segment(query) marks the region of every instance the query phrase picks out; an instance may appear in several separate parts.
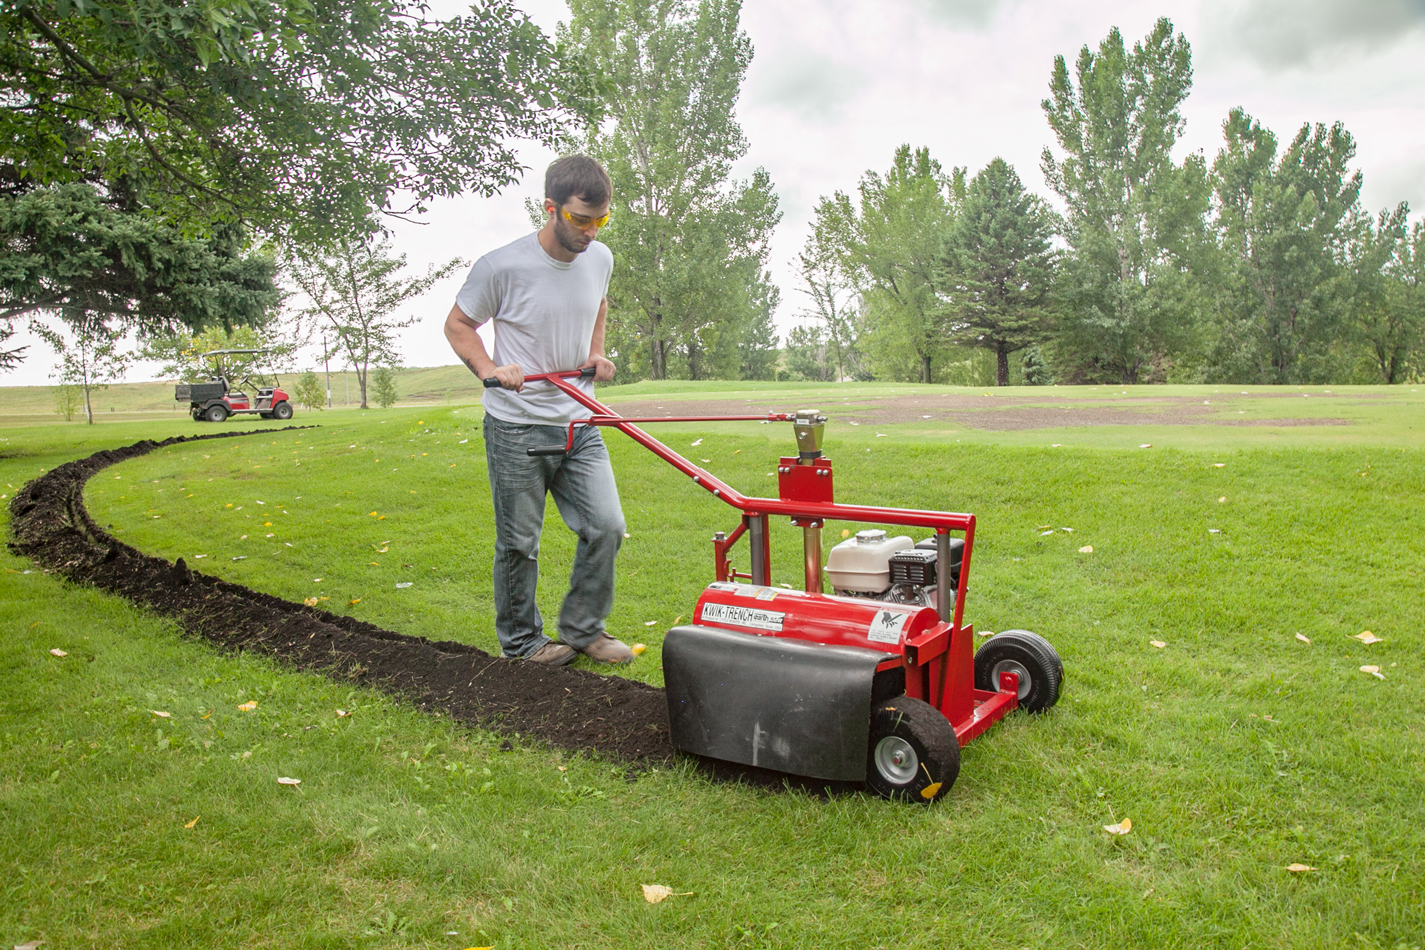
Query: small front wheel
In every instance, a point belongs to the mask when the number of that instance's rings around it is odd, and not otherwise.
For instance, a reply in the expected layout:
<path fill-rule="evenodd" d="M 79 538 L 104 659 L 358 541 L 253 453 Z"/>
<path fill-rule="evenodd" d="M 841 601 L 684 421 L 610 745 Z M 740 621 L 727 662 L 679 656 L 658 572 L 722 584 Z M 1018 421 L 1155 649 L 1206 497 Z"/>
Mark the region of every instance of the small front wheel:
<path fill-rule="evenodd" d="M 228 412 L 224 406 L 216 404 L 207 408 L 202 416 L 208 421 L 216 423 L 222 423 L 228 416 Z"/>
<path fill-rule="evenodd" d="M 289 402 L 285 401 L 281 401 L 273 406 L 271 414 L 273 418 L 280 420 L 288 420 L 292 418 L 293 414 L 293 409 Z"/>
<path fill-rule="evenodd" d="M 955 782 L 960 766 L 960 748 L 953 727 L 939 711 L 924 701 L 903 695 L 878 705 L 872 712 L 868 756 L 866 786 L 882 798 L 929 805 L 943 796 Z"/>
<path fill-rule="evenodd" d="M 1026 630 L 1008 630 L 995 635 L 981 645 L 974 657 L 975 685 L 979 690 L 999 691 L 999 674 L 1013 671 L 1018 677 L 1018 704 L 1028 712 L 1041 712 L 1053 706 L 1058 699 L 1064 676 L 1063 664 L 1053 646 L 1043 637 Z"/>

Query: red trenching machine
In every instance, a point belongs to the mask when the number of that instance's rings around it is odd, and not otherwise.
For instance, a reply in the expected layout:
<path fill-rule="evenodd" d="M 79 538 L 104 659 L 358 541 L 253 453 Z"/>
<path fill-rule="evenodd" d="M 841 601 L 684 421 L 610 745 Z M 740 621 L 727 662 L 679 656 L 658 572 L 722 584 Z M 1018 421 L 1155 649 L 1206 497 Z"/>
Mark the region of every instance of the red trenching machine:
<path fill-rule="evenodd" d="M 559 456 L 572 448 L 575 425 L 614 426 L 741 513 L 740 525 L 713 538 L 717 580 L 706 588 L 697 602 L 693 623 L 668 630 L 662 652 L 673 744 L 685 752 L 817 779 L 861 781 L 882 797 L 928 803 L 947 793 L 959 772 L 959 748 L 1017 707 L 1037 713 L 1055 704 L 1063 678 L 1062 661 L 1048 641 L 1026 630 L 1003 631 L 973 650 L 973 627 L 962 623 L 976 522 L 974 515 L 841 504 L 834 502 L 832 462 L 820 452 L 825 417 L 815 412 L 624 419 L 566 380 L 594 373 L 588 370 L 526 376 L 526 382 L 547 381 L 590 410 L 591 416 L 570 423 L 567 441 L 529 454 Z M 778 462 L 778 498 L 747 497 L 646 434 L 634 422 L 792 421 L 799 452 Z M 769 527 L 771 516 L 784 516 L 804 532 L 804 592 L 771 586 Z M 871 529 L 835 546 L 823 567 L 822 528 L 830 520 L 921 528 L 935 532 L 920 542 Z M 728 553 L 744 537 L 749 549 L 749 572 L 734 571 Z"/>

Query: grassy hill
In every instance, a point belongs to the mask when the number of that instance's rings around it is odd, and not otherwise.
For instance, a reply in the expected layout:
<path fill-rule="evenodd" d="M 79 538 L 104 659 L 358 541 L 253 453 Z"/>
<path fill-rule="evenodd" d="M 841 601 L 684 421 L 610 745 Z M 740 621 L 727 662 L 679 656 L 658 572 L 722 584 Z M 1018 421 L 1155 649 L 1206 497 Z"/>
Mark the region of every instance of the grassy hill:
<path fill-rule="evenodd" d="M 173 381 L 157 381 L 115 384 L 93 394 L 92 399 L 97 421 L 102 414 L 104 421 L 134 421 L 160 414 L 181 418 L 188 407 L 173 400 Z M 423 404 L 475 402 L 480 398 L 480 384 L 463 365 L 452 366 L 401 369 L 397 374 L 398 405 L 418 406 Z M 52 424 L 63 419 L 54 411 L 54 386 L 0 386 L 0 425 Z M 331 377 L 333 409 L 359 407 L 359 385 L 353 372 L 332 372 Z M 280 380 L 289 391 L 295 388 L 298 373 L 280 374 Z M 83 424 L 82 414 L 75 417 L 73 424 Z"/>

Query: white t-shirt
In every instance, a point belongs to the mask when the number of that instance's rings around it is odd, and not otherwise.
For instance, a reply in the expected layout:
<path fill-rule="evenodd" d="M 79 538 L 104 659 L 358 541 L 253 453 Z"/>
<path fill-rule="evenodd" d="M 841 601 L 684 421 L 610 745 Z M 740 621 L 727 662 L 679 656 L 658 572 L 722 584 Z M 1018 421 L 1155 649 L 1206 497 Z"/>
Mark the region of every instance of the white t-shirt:
<path fill-rule="evenodd" d="M 554 259 L 542 249 L 535 231 L 476 260 L 456 299 L 457 305 L 477 326 L 494 319 L 493 361 L 498 365 L 518 364 L 526 375 L 577 369 L 587 361 L 600 304 L 607 293 L 614 259 L 607 246 L 595 240 L 569 264 Z M 587 417 L 590 411 L 545 381 L 526 383 L 522 394 L 501 388 L 485 389 L 482 401 L 485 410 L 501 421 L 516 424 L 567 425 L 572 419 Z M 592 395 L 592 379 L 572 379 L 573 383 Z"/>

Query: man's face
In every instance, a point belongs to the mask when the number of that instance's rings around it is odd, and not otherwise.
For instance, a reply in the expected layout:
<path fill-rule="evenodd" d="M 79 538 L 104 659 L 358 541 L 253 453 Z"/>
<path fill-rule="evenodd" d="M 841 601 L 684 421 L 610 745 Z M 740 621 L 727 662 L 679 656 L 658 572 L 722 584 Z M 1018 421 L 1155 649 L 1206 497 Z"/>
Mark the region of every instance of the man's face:
<path fill-rule="evenodd" d="M 590 223 L 588 227 L 581 228 L 566 218 L 563 212 L 567 211 L 570 215 L 595 222 L 606 215 L 609 209 L 609 202 L 596 206 L 587 204 L 581 197 L 571 197 L 562 207 L 547 198 L 544 204 L 545 212 L 554 214 L 554 235 L 556 240 L 563 249 L 574 254 L 582 253 L 595 238 L 601 226 L 597 223 Z"/>

